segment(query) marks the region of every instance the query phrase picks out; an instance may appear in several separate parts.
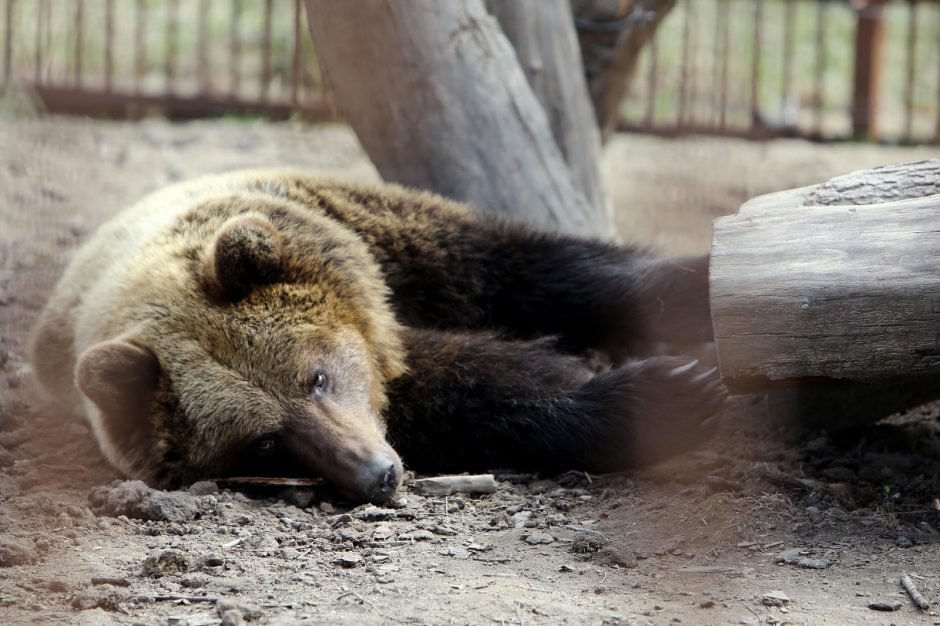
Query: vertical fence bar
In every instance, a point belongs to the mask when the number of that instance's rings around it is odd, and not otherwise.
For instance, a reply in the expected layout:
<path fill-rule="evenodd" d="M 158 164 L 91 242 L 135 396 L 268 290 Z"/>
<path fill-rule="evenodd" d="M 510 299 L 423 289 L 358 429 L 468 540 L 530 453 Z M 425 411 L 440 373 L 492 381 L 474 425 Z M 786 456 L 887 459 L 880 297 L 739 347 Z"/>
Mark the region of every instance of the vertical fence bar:
<path fill-rule="evenodd" d="M 938 81 L 937 86 L 937 98 L 936 102 L 937 106 L 937 117 L 935 121 L 934 137 L 935 141 L 940 141 L 940 71 L 938 71 L 937 78 Z M 935 11 L 936 21 L 936 26 L 940 29 L 940 10 Z M 940 56 L 940 36 L 937 39 L 937 52 L 939 58 Z M 940 63 L 937 63 L 938 70 L 940 70 Z"/>
<path fill-rule="evenodd" d="M 104 90 L 109 94 L 112 90 L 113 68 L 113 37 L 114 33 L 113 22 L 113 0 L 106 0 L 105 7 L 105 38 L 104 61 Z"/>
<path fill-rule="evenodd" d="M 649 129 L 653 128 L 655 114 L 658 83 L 658 46 L 657 42 L 658 38 L 655 32 L 648 43 L 649 65 L 647 91 L 647 104 L 644 119 L 644 126 Z"/>
<path fill-rule="evenodd" d="M 167 92 L 171 94 L 175 92 L 176 74 L 177 34 L 179 5 L 178 0 L 169 0 L 167 4 L 167 19 L 165 49 L 165 88 Z"/>
<path fill-rule="evenodd" d="M 719 0 L 718 9 L 718 22 L 721 33 L 721 61 L 719 103 L 719 129 L 725 130 L 727 121 L 728 95 L 728 86 L 730 55 L 730 20 L 728 0 Z"/>
<path fill-rule="evenodd" d="M 135 7 L 135 69 L 134 88 L 136 93 L 140 94 L 143 86 L 143 80 L 146 70 L 146 42 L 145 38 L 146 6 L 144 0 L 137 0 Z"/>
<path fill-rule="evenodd" d="M 293 106 L 297 106 L 299 101 L 299 86 L 302 74 L 301 25 L 301 0 L 294 0 L 293 23 L 293 52 L 292 73 L 291 96 L 291 102 Z"/>
<path fill-rule="evenodd" d="M 4 47 L 4 82 L 10 82 L 12 79 L 12 37 L 13 30 L 12 26 L 14 11 L 13 5 L 15 0 L 6 0 L 5 7 L 5 24 Z"/>
<path fill-rule="evenodd" d="M 790 96 L 792 84 L 795 22 L 795 5 L 793 0 L 785 0 L 784 29 L 784 43 L 783 54 L 784 58 L 782 84 L 782 99 L 784 106 L 784 110 L 788 109 L 788 103 Z M 790 120 L 783 120 L 788 124 Z"/>
<path fill-rule="evenodd" d="M 913 114 L 916 71 L 916 50 L 918 33 L 917 20 L 917 0 L 908 0 L 908 27 L 906 69 L 906 79 L 904 98 L 905 102 L 903 134 L 905 141 L 911 141 L 912 137 Z"/>
<path fill-rule="evenodd" d="M 84 14 L 84 0 L 75 0 L 75 34 L 74 49 L 73 86 L 80 87 L 82 83 L 83 57 L 83 36 Z"/>
<path fill-rule="evenodd" d="M 815 132 L 819 137 L 823 136 L 824 88 L 824 80 L 827 54 L 826 45 L 826 24 L 828 13 L 828 3 L 824 0 L 817 0 L 816 49 L 814 87 L 814 122 Z"/>
<path fill-rule="evenodd" d="M 755 0 L 753 18 L 752 47 L 751 83 L 750 104 L 751 128 L 757 125 L 761 119 L 760 106 L 760 78 L 761 74 L 763 13 L 764 7 L 763 0 Z"/>
<path fill-rule="evenodd" d="M 265 0 L 264 9 L 262 41 L 261 49 L 262 61 L 262 66 L 260 92 L 260 97 L 262 102 L 267 102 L 269 93 L 271 78 L 271 39 L 272 17 L 272 0 Z"/>
<path fill-rule="evenodd" d="M 690 58 L 691 11 L 690 0 L 685 0 L 682 8 L 683 12 L 683 22 L 682 31 L 681 66 L 678 109 L 677 116 L 677 125 L 681 127 L 685 124 L 689 89 L 688 91 L 690 74 L 689 68 Z"/>
<path fill-rule="evenodd" d="M 239 30 L 242 12 L 242 5 L 241 0 L 232 0 L 230 40 L 230 79 L 231 81 L 229 93 L 233 99 L 237 99 L 240 88 L 240 81 L 241 43 Z"/>
<path fill-rule="evenodd" d="M 871 0 L 858 11 L 855 44 L 855 61 L 852 110 L 853 133 L 855 137 L 872 139 L 877 136 L 878 101 L 881 74 L 882 44 L 884 32 L 883 21 L 883 6 L 887 0 Z"/>
<path fill-rule="evenodd" d="M 34 80 L 38 85 L 42 82 L 43 44 L 42 40 L 44 8 L 46 4 L 45 0 L 39 0 L 37 11 L 35 38 L 35 57 Z"/>
<path fill-rule="evenodd" d="M 211 87 L 209 75 L 208 40 L 208 25 L 210 14 L 210 5 L 209 0 L 201 0 L 198 6 L 197 25 L 197 73 L 198 89 L 200 93 L 204 95 L 209 93 Z"/>

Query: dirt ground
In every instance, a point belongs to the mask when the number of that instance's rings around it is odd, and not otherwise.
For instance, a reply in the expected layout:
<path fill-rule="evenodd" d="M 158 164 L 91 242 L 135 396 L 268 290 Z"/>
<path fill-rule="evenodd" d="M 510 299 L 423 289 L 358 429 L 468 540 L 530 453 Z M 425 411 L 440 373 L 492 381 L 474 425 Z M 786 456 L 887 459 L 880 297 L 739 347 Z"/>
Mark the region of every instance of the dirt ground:
<path fill-rule="evenodd" d="M 188 492 L 157 492 L 115 479 L 82 421 L 55 410 L 36 392 L 26 360 L 27 331 L 71 252 L 101 221 L 149 191 L 184 177 L 242 167 L 288 165 L 362 179 L 378 179 L 349 130 L 341 126 L 310 127 L 229 121 L 172 125 L 158 120 L 135 124 L 58 119 L 0 120 L 0 563 L 0 624 L 289 624 L 758 624 L 940 624 L 938 612 L 917 610 L 898 582 L 907 573 L 927 599 L 940 606 L 940 424 L 927 408 L 852 433 L 826 434 L 823 415 L 815 432 L 800 435 L 769 419 L 764 396 L 736 397 L 722 416 L 721 433 L 692 455 L 633 475 L 536 477 L 498 470 L 498 491 L 489 495 L 424 496 L 408 483 L 393 508 L 350 507 L 317 488 L 235 488 L 201 482 Z M 666 140 L 619 135 L 606 150 L 605 173 L 623 237 L 668 254 L 707 251 L 711 220 L 759 193 L 809 184 L 855 169 L 933 156 L 928 150 L 845 145 L 819 146 L 792 140 L 763 144 L 713 139 Z"/>

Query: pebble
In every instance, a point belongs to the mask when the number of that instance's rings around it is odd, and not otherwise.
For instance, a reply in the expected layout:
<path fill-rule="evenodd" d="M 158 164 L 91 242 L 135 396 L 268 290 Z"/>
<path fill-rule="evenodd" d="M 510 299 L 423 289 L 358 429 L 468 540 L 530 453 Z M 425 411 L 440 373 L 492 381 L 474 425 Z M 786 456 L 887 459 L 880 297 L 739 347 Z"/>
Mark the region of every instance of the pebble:
<path fill-rule="evenodd" d="M 349 552 L 344 552 L 337 556 L 334 562 L 343 567 L 350 568 L 358 566 L 363 561 L 363 557 L 357 553 Z"/>
<path fill-rule="evenodd" d="M 902 605 L 900 602 L 872 602 L 868 604 L 868 608 L 872 610 L 879 611 L 889 612 L 896 611 L 900 609 Z"/>
<path fill-rule="evenodd" d="M 384 521 L 396 517 L 397 511 L 387 508 L 369 507 L 355 513 L 354 517 L 358 519 L 371 522 L 376 521 Z"/>
<path fill-rule="evenodd" d="M 539 545 L 554 543 L 554 538 L 548 533 L 541 531 L 536 531 L 526 536 L 525 542 L 531 545 Z"/>
<path fill-rule="evenodd" d="M 38 561 L 40 556 L 35 546 L 25 541 L 7 538 L 0 538 L 0 567 L 8 567 L 18 565 L 34 563 Z"/>
<path fill-rule="evenodd" d="M 195 496 L 202 496 L 218 494 L 220 490 L 216 482 L 208 480 L 204 480 L 202 481 L 198 481 L 189 486 L 188 491 L 191 494 Z"/>
<path fill-rule="evenodd" d="M 107 486 L 97 487 L 91 490 L 88 497 L 93 509 L 97 514 L 117 517 L 121 515 L 136 519 L 158 521 L 164 521 L 180 523 L 193 520 L 199 512 L 198 501 L 192 494 L 179 491 L 161 491 L 152 489 L 141 481 L 125 481 Z"/>
<path fill-rule="evenodd" d="M 781 552 L 776 555 L 775 561 L 810 569 L 823 569 L 827 568 L 833 564 L 835 560 L 833 555 L 828 553 L 818 557 L 811 556 L 812 551 L 799 548 L 792 548 Z"/>
<path fill-rule="evenodd" d="M 232 612 L 236 612 L 247 621 L 253 621 L 258 619 L 262 616 L 262 612 L 260 608 L 249 604 L 238 603 L 228 598 L 220 598 L 215 605 L 216 611 L 219 616 L 223 617 L 225 613 Z"/>
<path fill-rule="evenodd" d="M 761 603 L 766 606 L 771 606 L 778 607 L 783 606 L 791 602 L 791 600 L 784 591 L 775 590 L 764 594 L 761 598 Z"/>
<path fill-rule="evenodd" d="M 638 566 L 638 562 L 637 557 L 633 551 L 627 548 L 620 548 L 613 546 L 608 546 L 600 549 L 597 553 L 597 559 L 603 564 L 615 565 L 620 567 L 629 568 L 634 568 Z"/>
<path fill-rule="evenodd" d="M 152 551 L 145 560 L 142 567 L 143 574 L 158 577 L 167 574 L 187 572 L 190 568 L 190 562 L 187 556 L 178 550 L 168 549 Z"/>
<path fill-rule="evenodd" d="M 421 529 L 399 535 L 399 539 L 407 541 L 425 541 L 433 539 L 435 535 L 430 531 Z"/>
<path fill-rule="evenodd" d="M 88 590 L 79 592 L 74 595 L 71 600 L 71 606 L 77 610 L 88 610 L 98 608 L 109 611 L 118 611 L 121 605 L 127 598 L 127 594 L 121 591 L 113 589 L 105 590 Z"/>

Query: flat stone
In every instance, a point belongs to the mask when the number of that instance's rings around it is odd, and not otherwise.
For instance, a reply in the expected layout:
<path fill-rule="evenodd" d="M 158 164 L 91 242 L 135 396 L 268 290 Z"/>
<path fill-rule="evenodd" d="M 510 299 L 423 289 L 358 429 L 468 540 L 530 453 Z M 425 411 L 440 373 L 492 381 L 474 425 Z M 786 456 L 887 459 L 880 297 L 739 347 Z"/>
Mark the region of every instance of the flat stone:
<path fill-rule="evenodd" d="M 555 541 L 551 534 L 541 531 L 535 531 L 528 535 L 525 540 L 529 545 L 538 545 L 549 544 Z"/>
<path fill-rule="evenodd" d="M 783 606 L 790 603 L 791 600 L 787 594 L 782 591 L 775 590 L 764 594 L 761 598 L 761 603 L 766 606 Z"/>
<path fill-rule="evenodd" d="M 775 561 L 810 569 L 824 569 L 830 567 L 835 561 L 835 557 L 831 552 L 820 556 L 812 556 L 812 551 L 799 548 L 792 548 L 781 552 L 776 555 Z"/>
<path fill-rule="evenodd" d="M 350 568 L 358 566 L 363 561 L 363 557 L 357 553 L 349 552 L 345 552 L 339 554 L 334 561 L 337 564 L 343 567 Z"/>
<path fill-rule="evenodd" d="M 39 552 L 32 543 L 14 539 L 4 538 L 0 538 L 0 567 L 8 567 L 18 565 L 36 563 L 40 558 Z"/>

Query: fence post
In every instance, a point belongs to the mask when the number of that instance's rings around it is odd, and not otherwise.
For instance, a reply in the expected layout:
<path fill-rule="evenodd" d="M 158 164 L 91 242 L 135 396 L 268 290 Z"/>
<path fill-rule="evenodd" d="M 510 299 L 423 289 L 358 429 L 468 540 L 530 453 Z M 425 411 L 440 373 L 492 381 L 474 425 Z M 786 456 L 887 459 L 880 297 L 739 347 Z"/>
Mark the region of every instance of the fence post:
<path fill-rule="evenodd" d="M 883 24 L 883 8 L 886 0 L 870 0 L 857 11 L 857 24 L 855 46 L 855 62 L 852 113 L 853 135 L 857 138 L 875 139 L 877 135 L 878 95 L 881 72 L 881 53 L 884 29 Z"/>

